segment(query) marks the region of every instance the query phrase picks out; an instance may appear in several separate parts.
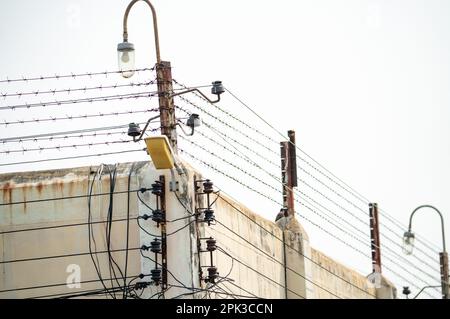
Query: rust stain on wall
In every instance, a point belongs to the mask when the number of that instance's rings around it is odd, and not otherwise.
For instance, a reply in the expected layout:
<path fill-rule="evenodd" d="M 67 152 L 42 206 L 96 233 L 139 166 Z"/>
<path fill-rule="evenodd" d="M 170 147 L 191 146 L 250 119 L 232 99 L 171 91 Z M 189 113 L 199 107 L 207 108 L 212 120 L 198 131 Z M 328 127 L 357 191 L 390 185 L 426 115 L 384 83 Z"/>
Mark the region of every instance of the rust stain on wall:
<path fill-rule="evenodd" d="M 39 182 L 36 186 L 36 188 L 39 194 L 41 194 L 44 186 L 42 182 Z"/>
<path fill-rule="evenodd" d="M 12 201 L 12 192 L 14 187 L 13 187 L 11 183 L 7 182 L 7 184 L 6 182 L 1 190 L 2 190 L 3 199 L 3 203 L 11 203 Z"/>

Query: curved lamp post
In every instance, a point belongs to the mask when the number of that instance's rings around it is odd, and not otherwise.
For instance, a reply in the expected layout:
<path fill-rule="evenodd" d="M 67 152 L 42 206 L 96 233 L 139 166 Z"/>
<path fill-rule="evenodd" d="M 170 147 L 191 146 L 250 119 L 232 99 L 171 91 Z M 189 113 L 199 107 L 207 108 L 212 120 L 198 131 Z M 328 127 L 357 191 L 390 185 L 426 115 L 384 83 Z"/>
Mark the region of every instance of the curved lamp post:
<path fill-rule="evenodd" d="M 216 103 L 220 101 L 220 95 L 225 91 L 221 81 L 214 81 L 212 84 L 211 93 L 217 96 L 216 100 L 211 100 L 197 88 L 188 89 L 182 92 L 173 93 L 171 67 L 169 62 L 165 61 L 161 61 L 156 11 L 154 7 L 149 0 L 132 0 L 126 8 L 123 20 L 123 41 L 117 45 L 119 69 L 124 78 L 130 78 L 135 73 L 135 66 L 134 45 L 128 41 L 128 30 L 127 25 L 129 13 L 134 4 L 140 1 L 147 3 L 151 10 L 152 14 L 154 36 L 156 55 L 156 73 L 158 89 L 161 129 L 161 134 L 167 136 L 169 142 L 174 152 L 177 153 L 177 135 L 176 128 L 179 124 L 175 116 L 173 98 L 179 95 L 195 91 L 200 94 L 211 103 Z M 137 142 L 141 140 L 149 123 L 159 117 L 154 117 L 149 119 L 143 131 L 141 131 L 138 125 L 134 123 L 130 123 L 128 135 L 133 137 L 133 141 Z M 185 124 L 191 128 L 191 132 L 185 135 L 192 135 L 195 127 L 199 126 L 200 122 L 197 114 L 191 114 L 190 120 Z"/>
<path fill-rule="evenodd" d="M 131 77 L 134 73 L 135 64 L 134 49 L 134 45 L 128 41 L 128 30 L 127 26 L 128 18 L 129 13 L 133 5 L 139 1 L 143 1 L 148 4 L 152 12 L 154 36 L 157 63 L 158 65 L 161 61 L 160 55 L 159 40 L 156 11 L 152 4 L 147 0 L 132 0 L 127 7 L 124 15 L 123 22 L 123 42 L 118 44 L 117 48 L 118 54 L 119 69 L 122 73 L 123 77 L 127 78 Z"/>
<path fill-rule="evenodd" d="M 403 252 L 408 255 L 412 254 L 414 245 L 414 241 L 415 237 L 412 231 L 412 220 L 414 215 L 419 209 L 424 208 L 430 208 L 439 214 L 441 222 L 441 226 L 443 246 L 443 252 L 439 253 L 440 259 L 441 273 L 441 277 L 442 299 L 449 299 L 449 286 L 448 282 L 449 278 L 448 263 L 448 256 L 446 251 L 446 247 L 444 227 L 444 221 L 443 217 L 441 213 L 438 209 L 433 206 L 429 205 L 421 205 L 412 212 L 410 216 L 408 231 L 404 232 L 403 243 Z"/>

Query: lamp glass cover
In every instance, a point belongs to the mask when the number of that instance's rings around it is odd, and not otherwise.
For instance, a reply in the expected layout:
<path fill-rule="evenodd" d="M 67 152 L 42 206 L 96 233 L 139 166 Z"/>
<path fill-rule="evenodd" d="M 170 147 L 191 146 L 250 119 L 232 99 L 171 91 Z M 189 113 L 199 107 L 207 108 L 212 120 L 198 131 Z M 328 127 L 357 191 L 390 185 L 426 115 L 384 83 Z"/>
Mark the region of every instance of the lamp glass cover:
<path fill-rule="evenodd" d="M 135 67 L 135 54 L 134 47 L 131 43 L 125 42 L 118 44 L 118 65 L 122 75 L 124 78 L 128 78 L 132 76 L 133 76 Z"/>
<path fill-rule="evenodd" d="M 414 245 L 414 234 L 410 232 L 405 232 L 403 239 L 403 253 L 407 255 L 411 255 L 413 251 Z"/>

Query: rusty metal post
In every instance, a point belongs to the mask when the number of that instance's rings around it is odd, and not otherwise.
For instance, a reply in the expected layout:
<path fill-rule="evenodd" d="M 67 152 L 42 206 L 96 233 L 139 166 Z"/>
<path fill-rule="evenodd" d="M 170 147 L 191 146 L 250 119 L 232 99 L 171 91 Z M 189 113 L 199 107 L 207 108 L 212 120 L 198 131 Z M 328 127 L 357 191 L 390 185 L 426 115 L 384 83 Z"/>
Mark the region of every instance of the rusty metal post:
<path fill-rule="evenodd" d="M 381 257 L 379 227 L 378 211 L 378 207 L 377 203 L 370 203 L 369 205 L 370 225 L 371 245 L 372 267 L 373 267 L 372 271 L 375 273 L 381 273 Z"/>
<path fill-rule="evenodd" d="M 159 100 L 160 119 L 161 125 L 161 134 L 167 136 L 174 152 L 177 154 L 177 146 L 176 121 L 174 103 L 171 94 L 173 90 L 171 68 L 171 63 L 166 61 L 162 61 L 156 65 L 157 81 Z"/>
<path fill-rule="evenodd" d="M 162 282 L 161 286 L 163 292 L 166 290 L 168 286 L 167 265 L 167 243 L 166 220 L 166 207 L 165 186 L 166 188 L 165 181 L 165 177 L 166 176 L 162 175 L 158 178 L 162 185 L 162 192 L 160 198 L 160 208 L 163 213 L 163 221 L 161 224 L 161 252 L 162 258 L 161 262 L 162 270 Z"/>
<path fill-rule="evenodd" d="M 441 279 L 442 291 L 442 299 L 450 299 L 449 292 L 449 273 L 448 260 L 448 256 L 447 252 L 441 252 L 440 254 L 439 252 L 440 260 Z"/>
<path fill-rule="evenodd" d="M 281 164 L 281 174 L 283 186 L 283 205 L 285 209 L 286 207 L 289 215 L 295 215 L 294 199 L 294 195 L 293 188 L 297 186 L 297 170 L 296 163 L 295 140 L 295 132 L 292 130 L 288 131 L 289 141 L 280 142 Z"/>
<path fill-rule="evenodd" d="M 290 177 L 289 175 L 290 182 L 289 186 L 293 187 L 297 187 L 297 170 L 296 153 L 295 132 L 294 130 L 290 130 L 288 131 L 289 143 L 289 169 Z"/>

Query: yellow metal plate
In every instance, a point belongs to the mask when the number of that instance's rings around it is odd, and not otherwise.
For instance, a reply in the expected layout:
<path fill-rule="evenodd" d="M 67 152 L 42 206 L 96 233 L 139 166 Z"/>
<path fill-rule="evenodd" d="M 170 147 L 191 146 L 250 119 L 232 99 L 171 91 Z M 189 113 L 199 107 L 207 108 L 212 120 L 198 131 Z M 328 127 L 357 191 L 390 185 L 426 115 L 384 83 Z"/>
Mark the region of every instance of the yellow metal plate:
<path fill-rule="evenodd" d="M 165 136 L 154 136 L 152 137 L 145 138 L 145 142 L 147 147 L 148 152 L 156 169 L 169 169 L 174 168 L 174 156 L 167 137 Z"/>

